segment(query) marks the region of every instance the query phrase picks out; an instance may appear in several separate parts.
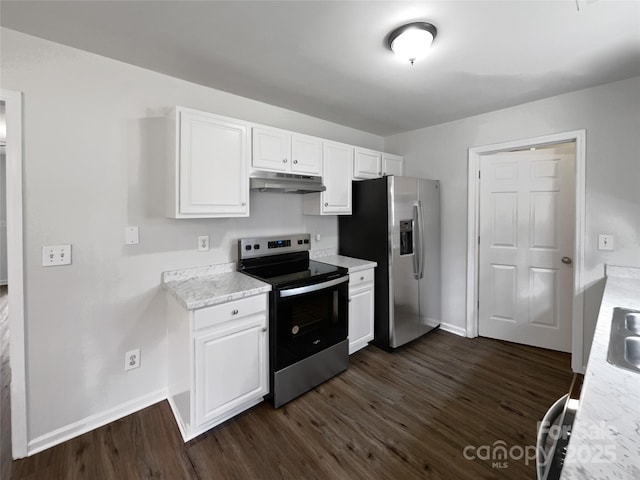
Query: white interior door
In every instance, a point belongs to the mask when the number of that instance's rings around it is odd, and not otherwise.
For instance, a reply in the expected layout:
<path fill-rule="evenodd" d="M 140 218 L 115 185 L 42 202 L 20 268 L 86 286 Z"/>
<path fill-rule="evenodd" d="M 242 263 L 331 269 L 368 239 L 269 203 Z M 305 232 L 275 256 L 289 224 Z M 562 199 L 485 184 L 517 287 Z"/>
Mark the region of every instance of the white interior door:
<path fill-rule="evenodd" d="M 479 334 L 483 336 L 567 352 L 571 351 L 573 280 L 572 264 L 574 236 L 574 186 L 575 155 L 542 151 L 524 151 L 489 155 L 481 157 L 480 204 L 479 286 Z"/>

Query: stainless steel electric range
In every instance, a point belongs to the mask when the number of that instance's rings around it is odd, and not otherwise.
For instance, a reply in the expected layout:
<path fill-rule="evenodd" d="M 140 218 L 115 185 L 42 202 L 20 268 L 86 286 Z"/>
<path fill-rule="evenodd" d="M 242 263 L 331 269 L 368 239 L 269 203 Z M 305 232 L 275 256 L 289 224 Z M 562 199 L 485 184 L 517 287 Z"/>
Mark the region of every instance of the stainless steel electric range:
<path fill-rule="evenodd" d="M 238 270 L 272 285 L 269 303 L 270 391 L 266 398 L 277 408 L 348 368 L 348 274 L 346 269 L 314 261 L 309 259 L 310 234 L 295 234 L 275 237 L 246 238 L 238 240 Z"/>

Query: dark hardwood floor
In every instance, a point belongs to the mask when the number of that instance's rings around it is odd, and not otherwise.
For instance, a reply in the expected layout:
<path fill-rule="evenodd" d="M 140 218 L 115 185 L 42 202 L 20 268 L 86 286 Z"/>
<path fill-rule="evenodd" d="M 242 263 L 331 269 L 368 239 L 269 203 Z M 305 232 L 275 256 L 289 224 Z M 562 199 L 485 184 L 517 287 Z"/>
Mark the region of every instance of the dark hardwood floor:
<path fill-rule="evenodd" d="M 491 460 L 465 460 L 465 447 L 494 446 L 495 442 L 504 441 L 507 448 L 535 445 L 536 425 L 552 402 L 567 391 L 571 378 L 570 355 L 481 338 L 467 339 L 438 330 L 391 354 L 371 346 L 352 356 L 350 370 L 277 410 L 263 403 L 188 443 L 183 443 L 169 407 L 165 401 L 31 457 L 13 462 L 13 479 L 384 479 L 535 479 L 535 464 L 508 458 L 506 468 L 493 468 Z"/>

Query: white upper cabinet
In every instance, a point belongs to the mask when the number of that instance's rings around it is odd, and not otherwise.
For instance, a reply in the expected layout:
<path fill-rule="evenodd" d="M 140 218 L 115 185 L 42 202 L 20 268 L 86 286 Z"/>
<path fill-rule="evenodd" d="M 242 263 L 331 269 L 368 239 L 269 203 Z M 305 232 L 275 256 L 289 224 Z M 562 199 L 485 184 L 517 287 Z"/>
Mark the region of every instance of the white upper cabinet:
<path fill-rule="evenodd" d="M 404 160 L 402 156 L 386 153 L 382 153 L 382 171 L 384 175 L 404 176 Z"/>
<path fill-rule="evenodd" d="M 316 175 L 322 175 L 323 143 L 321 138 L 298 134 L 292 134 L 291 144 L 292 156 L 291 172 L 302 173 Z"/>
<path fill-rule="evenodd" d="M 312 215 L 333 215 L 344 214 L 348 215 L 352 213 L 351 190 L 352 170 L 354 147 L 349 145 L 327 141 L 323 141 L 323 182 L 327 190 L 317 194 L 305 194 L 303 204 L 304 213 Z"/>
<path fill-rule="evenodd" d="M 174 194 L 169 195 L 170 206 L 169 215 L 174 218 L 196 218 L 241 217 L 249 215 L 248 139 L 248 125 L 240 121 L 203 112 L 177 107 L 176 112 L 176 156 L 169 180 L 170 191 Z"/>
<path fill-rule="evenodd" d="M 267 127 L 252 127 L 252 168 L 279 172 L 300 173 L 312 175 L 322 175 L 322 140 L 318 138 Z"/>
<path fill-rule="evenodd" d="M 354 156 L 354 164 L 353 179 L 362 179 L 377 178 L 382 175 L 381 162 L 381 152 L 357 147 L 356 146 Z"/>
<path fill-rule="evenodd" d="M 291 137 L 288 132 L 276 129 L 272 129 L 257 127 L 252 127 L 252 167 L 266 170 L 286 172 L 290 170 L 291 150 Z"/>

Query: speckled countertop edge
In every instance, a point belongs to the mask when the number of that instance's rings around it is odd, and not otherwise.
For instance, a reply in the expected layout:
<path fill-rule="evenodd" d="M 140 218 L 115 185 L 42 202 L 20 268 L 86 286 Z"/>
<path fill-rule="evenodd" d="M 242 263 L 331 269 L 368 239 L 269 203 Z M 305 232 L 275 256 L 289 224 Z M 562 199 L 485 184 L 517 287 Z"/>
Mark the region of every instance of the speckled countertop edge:
<path fill-rule="evenodd" d="M 331 255 L 327 256 L 317 257 L 314 259 L 319 262 L 333 265 L 347 269 L 349 273 L 352 273 L 376 267 L 377 263 L 374 261 L 366 260 L 350 257 L 339 255 Z"/>
<path fill-rule="evenodd" d="M 164 272 L 162 276 L 162 284 L 173 296 L 179 303 L 189 310 L 194 310 L 271 291 L 271 285 L 239 272 L 235 271 L 235 264 L 231 263 Z"/>
<path fill-rule="evenodd" d="M 613 309 L 619 307 L 640 310 L 640 268 L 620 267 L 608 267 L 606 283 L 582 389 L 579 408 L 574 425 L 574 431 L 578 428 L 581 435 L 572 435 L 568 446 L 566 462 L 561 476 L 561 480 L 610 479 L 623 479 L 636 480 L 640 478 L 640 374 L 613 366 L 607 362 L 607 357 Z"/>

